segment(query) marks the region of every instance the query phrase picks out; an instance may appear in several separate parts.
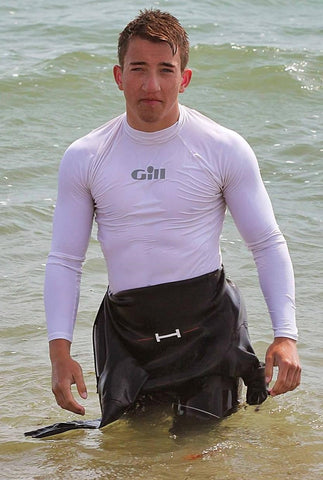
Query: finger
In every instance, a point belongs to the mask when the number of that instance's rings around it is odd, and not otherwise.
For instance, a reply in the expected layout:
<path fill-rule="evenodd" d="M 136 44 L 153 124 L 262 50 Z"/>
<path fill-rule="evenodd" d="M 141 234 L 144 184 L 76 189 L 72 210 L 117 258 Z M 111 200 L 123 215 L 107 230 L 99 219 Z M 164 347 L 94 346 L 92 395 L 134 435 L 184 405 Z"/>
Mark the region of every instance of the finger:
<path fill-rule="evenodd" d="M 265 374 L 266 382 L 268 385 L 271 381 L 273 376 L 273 366 L 274 368 L 273 356 L 269 355 L 266 356 L 265 365 Z"/>
<path fill-rule="evenodd" d="M 288 388 L 284 379 L 278 375 L 277 379 L 270 391 L 270 395 L 273 396 L 279 395 L 287 392 L 288 390 Z"/>
<path fill-rule="evenodd" d="M 79 394 L 81 398 L 86 399 L 87 397 L 87 389 L 84 380 L 83 374 L 81 368 L 79 372 L 80 373 L 75 374 L 74 379 L 75 379 L 75 383 Z"/>
<path fill-rule="evenodd" d="M 72 394 L 71 390 L 69 389 L 68 391 L 64 392 L 64 396 L 62 404 L 60 404 L 61 408 L 62 408 L 77 414 L 84 415 L 85 413 L 85 408 L 77 402 Z"/>
<path fill-rule="evenodd" d="M 299 365 L 295 366 L 296 365 L 287 365 L 287 366 L 279 368 L 279 373 L 276 381 L 273 387 L 269 393 L 273 396 L 288 392 L 294 390 L 300 383 L 300 375 L 301 373 Z"/>
<path fill-rule="evenodd" d="M 289 391 L 291 391 L 295 389 L 300 385 L 301 379 L 301 369 L 300 365 L 298 365 L 293 368 L 290 378 Z"/>
<path fill-rule="evenodd" d="M 56 400 L 57 404 L 62 408 L 77 414 L 84 415 L 85 411 L 84 407 L 77 402 L 74 397 L 71 391 L 70 385 L 66 384 L 65 386 L 57 387 L 53 390 Z"/>
<path fill-rule="evenodd" d="M 288 391 L 288 383 L 289 385 L 290 381 L 289 379 L 288 381 L 289 369 L 288 365 L 278 365 L 278 375 L 276 381 L 273 386 L 270 392 L 271 396 L 279 395 Z"/>

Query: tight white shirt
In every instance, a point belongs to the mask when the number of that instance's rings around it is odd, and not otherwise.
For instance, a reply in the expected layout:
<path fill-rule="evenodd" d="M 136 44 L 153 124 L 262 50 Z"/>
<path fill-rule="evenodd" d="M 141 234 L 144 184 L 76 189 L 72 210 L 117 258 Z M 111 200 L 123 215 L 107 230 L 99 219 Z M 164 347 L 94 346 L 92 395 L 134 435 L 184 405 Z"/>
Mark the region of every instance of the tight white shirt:
<path fill-rule="evenodd" d="M 271 317 L 274 335 L 297 339 L 294 297 L 294 275 L 286 242 L 276 222 L 270 201 L 261 178 L 256 158 L 248 143 L 236 133 L 219 125 L 194 110 L 180 105 L 180 118 L 176 124 L 167 129 L 151 133 L 134 130 L 127 124 L 126 113 L 116 118 L 73 143 L 64 154 L 60 167 L 57 204 L 54 217 L 52 247 L 47 261 L 45 285 L 45 306 L 49 340 L 60 338 L 72 340 L 79 299 L 81 271 L 89 241 L 94 216 L 98 226 L 98 237 L 107 266 L 110 288 L 113 292 L 191 278 L 213 271 L 221 266 L 220 236 L 227 206 L 247 247 L 251 250 L 257 267 L 260 284 Z"/>

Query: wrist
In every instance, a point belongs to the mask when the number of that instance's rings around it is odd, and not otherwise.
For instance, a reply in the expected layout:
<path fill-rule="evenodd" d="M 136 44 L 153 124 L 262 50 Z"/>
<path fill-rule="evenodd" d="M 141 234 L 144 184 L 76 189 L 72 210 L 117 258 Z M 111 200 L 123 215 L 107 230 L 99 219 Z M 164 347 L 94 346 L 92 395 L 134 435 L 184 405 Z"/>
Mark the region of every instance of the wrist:
<path fill-rule="evenodd" d="M 292 338 L 288 337 L 280 337 L 278 336 L 274 338 L 274 343 L 282 343 L 286 342 L 289 343 L 296 344 L 296 340 Z"/>
<path fill-rule="evenodd" d="M 71 342 L 65 339 L 54 339 L 49 342 L 49 354 L 52 364 L 63 359 L 70 358 L 70 356 Z"/>

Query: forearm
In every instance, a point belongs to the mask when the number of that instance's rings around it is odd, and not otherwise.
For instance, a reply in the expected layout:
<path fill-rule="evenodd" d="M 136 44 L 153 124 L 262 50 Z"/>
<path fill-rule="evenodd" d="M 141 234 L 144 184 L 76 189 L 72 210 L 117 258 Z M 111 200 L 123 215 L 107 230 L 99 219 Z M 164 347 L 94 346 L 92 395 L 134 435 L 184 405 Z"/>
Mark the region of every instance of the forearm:
<path fill-rule="evenodd" d="M 293 268 L 286 243 L 281 233 L 281 238 L 276 240 L 268 241 L 268 248 L 256 249 L 252 250 L 257 267 L 260 285 L 266 302 L 271 319 L 275 338 L 286 337 L 297 341 L 297 329 L 295 315 L 295 288 Z"/>
<path fill-rule="evenodd" d="M 44 291 L 44 299 L 47 327 L 49 341 L 59 338 L 65 339 L 71 342 L 73 338 L 73 332 L 75 323 L 79 300 L 81 273 L 81 262 L 80 260 L 79 271 L 68 267 L 68 262 L 66 258 L 60 265 L 58 257 L 49 256 L 49 259 L 46 268 Z"/>

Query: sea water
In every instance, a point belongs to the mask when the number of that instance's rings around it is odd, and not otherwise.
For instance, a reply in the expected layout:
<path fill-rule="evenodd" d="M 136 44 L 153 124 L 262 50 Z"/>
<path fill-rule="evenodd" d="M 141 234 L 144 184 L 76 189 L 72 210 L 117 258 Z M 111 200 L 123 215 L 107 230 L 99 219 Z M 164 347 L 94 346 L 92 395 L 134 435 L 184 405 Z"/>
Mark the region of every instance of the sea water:
<path fill-rule="evenodd" d="M 321 0 L 242 0 L 132 1 L 56 0 L 2 0 L 0 7 L 0 86 L 1 116 L 0 173 L 1 241 L 0 406 L 0 479 L 179 479 L 231 479 L 318 479 L 323 472 L 322 439 L 322 270 L 322 29 L 323 5 Z M 113 81 L 112 68 L 117 61 L 116 46 L 119 32 L 141 9 L 150 7 L 166 10 L 178 17 L 189 34 L 191 45 L 190 67 L 193 71 L 192 83 L 179 100 L 243 135 L 254 148 L 280 226 L 287 240 L 294 265 L 297 291 L 297 317 L 300 337 L 298 345 L 303 369 L 302 384 L 296 391 L 268 400 L 259 408 L 243 406 L 237 413 L 210 429 L 193 430 L 185 435 L 170 435 L 171 412 L 155 412 L 136 421 L 120 420 L 100 431 L 76 431 L 46 440 L 24 438 L 24 431 L 77 417 L 56 406 L 51 389 L 42 293 L 46 257 L 50 248 L 52 215 L 55 207 L 58 166 L 63 152 L 72 141 L 124 111 L 124 100 Z M 82 364 L 90 396 L 85 402 L 87 419 L 100 417 L 92 356 L 91 329 L 97 308 L 105 292 L 108 280 L 94 229 L 84 269 L 79 311 L 73 346 L 74 357 Z M 272 337 L 270 321 L 259 286 L 253 261 L 228 214 L 221 244 L 226 270 L 241 288 L 247 302 L 251 339 L 261 360 Z"/>

